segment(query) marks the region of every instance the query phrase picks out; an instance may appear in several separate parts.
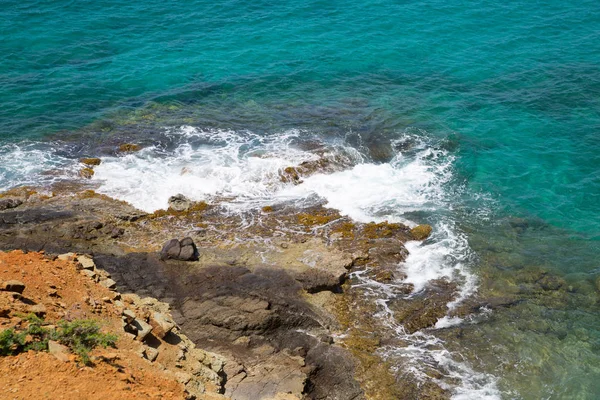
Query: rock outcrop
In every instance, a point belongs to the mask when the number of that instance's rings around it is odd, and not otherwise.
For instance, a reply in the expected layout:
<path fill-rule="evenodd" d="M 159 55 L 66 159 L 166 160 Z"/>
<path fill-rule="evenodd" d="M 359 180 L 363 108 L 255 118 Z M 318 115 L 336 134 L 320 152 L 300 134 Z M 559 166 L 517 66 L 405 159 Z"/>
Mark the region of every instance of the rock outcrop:
<path fill-rule="evenodd" d="M 222 392 L 231 398 L 266 399 L 287 396 L 299 398 L 336 399 L 387 398 L 403 398 L 400 389 L 410 381 L 396 380 L 375 353 L 380 342 L 392 340 L 391 333 L 376 327 L 374 303 L 365 295 L 366 287 L 356 283 L 356 276 L 391 284 L 398 295 L 395 307 L 402 323 L 420 329 L 429 327 L 446 312 L 445 304 L 456 297 L 453 290 L 432 291 L 426 300 L 402 296 L 411 292 L 411 285 L 403 283 L 403 272 L 398 267 L 408 255 L 403 243 L 416 237 L 406 225 L 386 222 L 361 224 L 319 205 L 299 209 L 285 205 L 276 205 L 242 214 L 224 213 L 218 203 L 194 203 L 188 208 L 162 210 L 148 215 L 126 204 L 89 191 L 82 191 L 75 195 L 58 193 L 48 198 L 29 196 L 18 208 L 0 211 L 0 249 L 19 248 L 59 253 L 91 254 L 95 267 L 85 257 L 77 256 L 82 275 L 122 293 L 134 293 L 141 299 L 127 305 L 125 296 L 119 301 L 123 303 L 123 328 L 141 347 L 140 354 L 147 359 L 162 362 L 161 348 L 154 345 L 155 340 L 167 343 L 184 331 L 192 344 L 225 360 L 221 370 L 204 371 L 222 384 Z M 162 306 L 144 305 L 144 299 L 151 297 L 170 306 L 170 315 L 166 315 Z M 182 382 L 193 382 L 188 371 L 179 376 Z"/>

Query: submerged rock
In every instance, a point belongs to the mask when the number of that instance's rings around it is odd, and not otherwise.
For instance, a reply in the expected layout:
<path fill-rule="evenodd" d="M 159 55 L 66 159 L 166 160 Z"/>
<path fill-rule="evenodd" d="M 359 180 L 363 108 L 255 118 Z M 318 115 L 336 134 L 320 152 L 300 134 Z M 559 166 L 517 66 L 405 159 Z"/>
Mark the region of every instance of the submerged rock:
<path fill-rule="evenodd" d="M 443 318 L 448 312 L 447 304 L 456 298 L 456 284 L 442 280 L 438 281 L 433 281 L 429 287 L 408 299 L 397 299 L 389 303 L 390 307 L 394 312 L 394 317 L 396 321 L 402 324 L 407 332 L 412 334 L 420 330 L 433 327 L 439 319 Z"/>

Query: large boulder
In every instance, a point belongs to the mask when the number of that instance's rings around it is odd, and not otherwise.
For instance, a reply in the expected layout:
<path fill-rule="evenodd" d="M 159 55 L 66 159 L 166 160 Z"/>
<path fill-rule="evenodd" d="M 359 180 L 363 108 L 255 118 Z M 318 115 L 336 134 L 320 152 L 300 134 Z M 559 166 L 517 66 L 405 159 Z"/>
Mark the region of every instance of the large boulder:
<path fill-rule="evenodd" d="M 160 256 L 162 260 L 172 259 L 176 260 L 187 261 L 193 261 L 198 259 L 198 252 L 194 242 L 190 237 L 186 237 L 180 241 L 177 239 L 172 239 L 165 244 L 160 252 Z"/>

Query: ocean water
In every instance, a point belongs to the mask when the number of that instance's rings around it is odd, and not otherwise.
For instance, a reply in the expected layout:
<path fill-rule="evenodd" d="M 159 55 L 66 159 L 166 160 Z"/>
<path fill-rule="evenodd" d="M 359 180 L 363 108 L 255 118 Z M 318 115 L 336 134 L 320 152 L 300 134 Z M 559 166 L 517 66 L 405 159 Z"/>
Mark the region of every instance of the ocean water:
<path fill-rule="evenodd" d="M 4 0 L 0 14 L 0 190 L 20 185 L 46 185 L 58 180 L 76 178 L 82 155 L 104 158 L 92 180 L 99 190 L 149 211 L 165 207 L 168 196 L 180 192 L 199 200 L 216 195 L 231 197 L 231 211 L 284 201 L 322 201 L 357 220 L 432 224 L 435 234 L 423 244 L 409 243 L 410 256 L 403 268 L 417 291 L 439 276 L 460 282 L 462 300 L 477 295 L 520 300 L 512 306 L 485 310 L 467 319 L 455 319 L 450 311 L 461 304 L 449 304 L 449 314 L 433 329 L 405 338 L 411 346 L 385 349 L 381 354 L 421 375 L 423 365 L 435 365 L 455 383 L 448 387 L 456 399 L 594 399 L 600 396 L 600 92 L 600 8 L 596 1 L 474 1 L 292 1 L 281 2 L 199 1 L 20 1 Z M 331 174 L 315 174 L 296 186 L 279 182 L 278 170 L 325 154 L 343 158 L 345 167 Z M 382 324 L 404 336 L 401 326 L 392 325 L 385 300 L 397 295 L 392 288 L 365 281 L 381 305 Z M 114 149 L 124 142 L 139 142 L 145 149 L 132 155 L 117 154 Z M 540 284 L 548 275 L 559 285 Z"/>

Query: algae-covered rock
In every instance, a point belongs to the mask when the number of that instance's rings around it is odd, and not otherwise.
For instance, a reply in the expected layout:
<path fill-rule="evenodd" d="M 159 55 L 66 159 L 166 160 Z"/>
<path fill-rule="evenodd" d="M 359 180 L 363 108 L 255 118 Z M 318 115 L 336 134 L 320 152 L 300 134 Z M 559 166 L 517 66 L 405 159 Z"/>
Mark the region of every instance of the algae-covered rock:
<path fill-rule="evenodd" d="M 447 304 L 456 298 L 456 284 L 443 280 L 431 282 L 429 287 L 408 299 L 396 299 L 390 303 L 390 307 L 394 312 L 395 319 L 404 326 L 405 330 L 409 333 L 413 333 L 420 330 L 432 327 L 436 324 L 438 320 L 446 315 L 448 311 Z"/>
<path fill-rule="evenodd" d="M 552 291 L 557 290 L 566 285 L 566 282 L 562 278 L 552 275 L 545 275 L 537 282 L 543 290 L 548 291 Z"/>
<path fill-rule="evenodd" d="M 301 178 L 297 168 L 295 167 L 288 167 L 281 171 L 280 174 L 280 178 L 282 182 L 287 183 L 299 184 L 303 182 Z"/>
<path fill-rule="evenodd" d="M 414 240 L 424 240 L 428 238 L 432 231 L 432 227 L 430 225 L 426 224 L 422 224 L 410 230 L 411 235 Z"/>
<path fill-rule="evenodd" d="M 141 150 L 141 146 L 137 144 L 125 143 L 127 144 L 121 144 L 119 147 L 118 151 L 121 152 L 125 153 L 136 152 L 140 150 Z"/>
<path fill-rule="evenodd" d="M 101 164 L 101 159 L 99 158 L 81 158 L 80 161 L 82 163 L 89 166 L 96 166 Z"/>
<path fill-rule="evenodd" d="M 91 179 L 94 174 L 94 170 L 88 167 L 84 168 L 79 171 L 79 176 L 83 177 L 81 178 Z"/>

